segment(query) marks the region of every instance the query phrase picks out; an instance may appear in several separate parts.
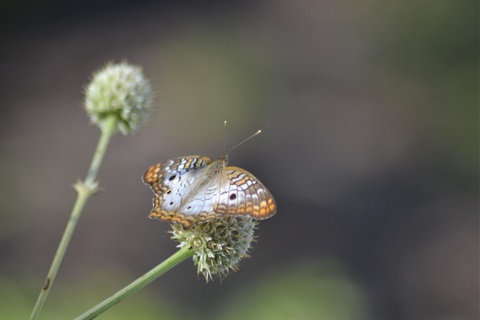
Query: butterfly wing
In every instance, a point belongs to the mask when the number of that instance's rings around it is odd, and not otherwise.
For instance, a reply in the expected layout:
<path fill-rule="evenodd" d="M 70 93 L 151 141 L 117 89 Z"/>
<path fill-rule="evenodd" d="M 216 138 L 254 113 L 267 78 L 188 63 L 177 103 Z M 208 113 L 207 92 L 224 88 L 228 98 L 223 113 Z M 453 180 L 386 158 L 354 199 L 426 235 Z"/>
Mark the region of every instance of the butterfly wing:
<path fill-rule="evenodd" d="M 155 194 L 153 204 L 153 208 L 149 216 L 153 218 L 180 223 L 187 227 L 193 222 L 194 217 L 186 215 L 181 210 L 182 206 L 190 202 L 189 197 L 202 181 L 201 177 L 203 172 L 211 162 L 210 158 L 198 156 L 189 156 L 172 159 L 152 166 L 143 174 L 143 182 L 149 185 Z"/>
<path fill-rule="evenodd" d="M 154 165 L 147 169 L 143 176 L 143 182 L 151 187 L 154 193 L 158 195 L 162 195 L 169 191 L 175 185 L 180 182 L 182 177 L 189 172 L 191 172 L 199 169 L 205 167 L 212 162 L 208 157 L 196 156 L 188 156 L 184 157 L 180 157 L 168 160 Z"/>
<path fill-rule="evenodd" d="M 236 167 L 224 167 L 223 160 L 219 159 L 213 163 L 209 158 L 198 156 L 189 156 L 169 160 L 152 166 L 146 171 L 143 177 L 144 184 L 149 184 L 155 194 L 152 210 L 149 217 L 181 224 L 186 228 L 190 227 L 196 220 L 205 221 L 220 215 L 248 215 L 256 219 L 266 219 L 276 214 L 276 204 L 272 195 L 268 190 L 259 180 L 246 170 Z"/>
<path fill-rule="evenodd" d="M 220 176 L 219 191 L 218 201 L 214 205 L 213 209 L 217 214 L 238 215 L 248 215 L 259 220 L 269 218 L 275 214 L 277 208 L 276 203 L 272 195 L 264 185 L 254 176 L 246 170 L 236 167 L 226 167 Z"/>
<path fill-rule="evenodd" d="M 214 205 L 219 197 L 219 192 L 218 177 L 214 177 L 213 179 L 206 179 L 202 181 L 199 186 L 197 186 L 194 192 L 192 192 L 188 200 L 177 210 L 189 220 L 196 219 L 201 221 L 205 221 L 213 218 L 218 215 L 214 209 Z"/>

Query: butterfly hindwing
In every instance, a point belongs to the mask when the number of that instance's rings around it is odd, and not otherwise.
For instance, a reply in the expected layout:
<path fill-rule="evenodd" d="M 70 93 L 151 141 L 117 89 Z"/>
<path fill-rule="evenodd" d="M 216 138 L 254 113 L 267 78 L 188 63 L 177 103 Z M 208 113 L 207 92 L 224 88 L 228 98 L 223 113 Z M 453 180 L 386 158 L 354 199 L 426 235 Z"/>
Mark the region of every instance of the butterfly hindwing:
<path fill-rule="evenodd" d="M 196 216 L 200 220 L 205 220 L 210 219 L 216 216 L 217 214 L 214 210 L 214 203 L 218 200 L 219 191 L 218 186 L 215 179 L 202 184 L 198 189 L 196 189 L 194 194 L 192 194 L 188 201 L 179 208 L 179 212 L 185 215 L 190 216 Z"/>

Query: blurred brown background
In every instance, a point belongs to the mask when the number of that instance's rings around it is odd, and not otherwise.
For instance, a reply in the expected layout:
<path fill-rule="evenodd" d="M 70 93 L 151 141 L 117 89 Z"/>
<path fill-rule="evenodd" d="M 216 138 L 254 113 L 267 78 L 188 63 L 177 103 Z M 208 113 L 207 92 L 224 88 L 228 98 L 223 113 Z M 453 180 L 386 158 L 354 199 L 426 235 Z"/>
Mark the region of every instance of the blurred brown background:
<path fill-rule="evenodd" d="M 217 157 L 223 151 L 223 120 L 229 120 L 227 139 L 230 146 L 261 128 L 264 133 L 231 153 L 230 163 L 253 172 L 274 193 L 279 207 L 277 216 L 262 222 L 251 258 L 242 263 L 240 273 L 208 284 L 198 277 L 191 261 L 185 262 L 102 316 L 106 319 L 187 319 L 192 318 L 245 319 L 479 319 L 478 118 L 479 1 L 203 1 L 1 1 L 1 131 L 0 319 L 25 319 L 29 315 L 49 267 L 76 195 L 71 185 L 85 174 L 100 132 L 90 124 L 82 107 L 82 91 L 93 71 L 110 61 L 126 60 L 143 66 L 156 92 L 155 111 L 147 127 L 128 137 L 117 135 L 110 145 L 98 178 L 106 192 L 89 200 L 43 312 L 43 319 L 72 319 L 159 263 L 175 251 L 175 243 L 167 239 L 168 224 L 147 219 L 153 193 L 139 179 L 149 165 L 175 156 L 197 154 Z"/>

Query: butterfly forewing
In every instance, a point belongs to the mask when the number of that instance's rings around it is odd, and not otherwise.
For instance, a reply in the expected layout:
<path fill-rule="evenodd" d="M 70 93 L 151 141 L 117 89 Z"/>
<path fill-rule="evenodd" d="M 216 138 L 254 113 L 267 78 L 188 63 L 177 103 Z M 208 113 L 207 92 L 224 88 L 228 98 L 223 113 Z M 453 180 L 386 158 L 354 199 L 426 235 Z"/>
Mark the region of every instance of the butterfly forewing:
<path fill-rule="evenodd" d="M 206 166 L 212 162 L 208 157 L 194 156 L 188 156 L 186 157 L 181 157 L 165 161 L 152 166 L 143 174 L 143 182 L 151 187 L 156 195 L 167 193 L 171 188 L 170 187 L 181 181 L 181 178 L 187 173 Z"/>
<path fill-rule="evenodd" d="M 256 219 L 265 219 L 273 216 L 276 212 L 276 204 L 274 198 L 265 186 L 254 176 L 246 170 L 236 167 L 226 167 L 221 176 L 220 185 L 221 190 L 218 202 L 214 205 L 214 211 L 220 214 L 239 215 L 249 215 Z"/>

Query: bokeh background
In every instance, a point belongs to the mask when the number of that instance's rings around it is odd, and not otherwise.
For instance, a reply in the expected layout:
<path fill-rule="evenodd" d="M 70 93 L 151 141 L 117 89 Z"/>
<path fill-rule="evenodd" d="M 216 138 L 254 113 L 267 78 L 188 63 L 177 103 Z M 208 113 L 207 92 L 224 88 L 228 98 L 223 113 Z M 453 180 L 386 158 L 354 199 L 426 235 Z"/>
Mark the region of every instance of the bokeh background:
<path fill-rule="evenodd" d="M 230 153 L 230 163 L 253 172 L 275 194 L 279 214 L 261 223 L 252 256 L 241 264 L 241 271 L 224 280 L 206 284 L 188 260 L 103 315 L 102 319 L 448 319 L 479 319 L 478 119 L 479 25 L 479 1 L 201 1 L 0 1 L 1 5 L 1 131 L 0 319 L 25 319 L 30 314 L 76 197 L 71 185 L 85 175 L 99 134 L 82 109 L 83 89 L 94 71 L 108 62 L 128 61 L 143 66 L 155 89 L 155 111 L 146 127 L 130 137 L 117 135 L 110 146 L 98 178 L 106 192 L 89 200 L 42 314 L 43 319 L 72 319 L 158 264 L 175 251 L 175 243 L 168 239 L 168 224 L 147 219 L 153 194 L 139 179 L 149 165 L 176 156 L 194 154 L 216 157 L 223 152 L 223 120 L 228 119 L 227 142 L 230 146 L 261 128 L 264 133 Z"/>

